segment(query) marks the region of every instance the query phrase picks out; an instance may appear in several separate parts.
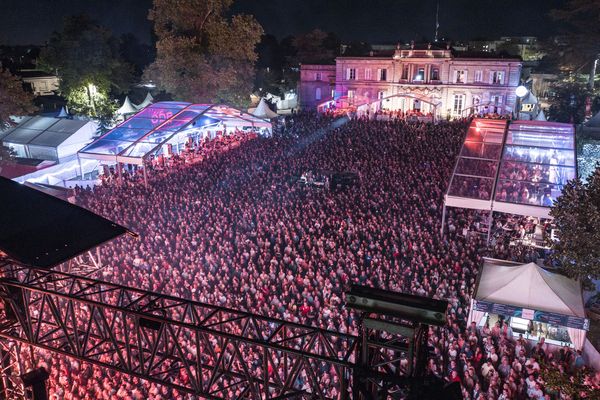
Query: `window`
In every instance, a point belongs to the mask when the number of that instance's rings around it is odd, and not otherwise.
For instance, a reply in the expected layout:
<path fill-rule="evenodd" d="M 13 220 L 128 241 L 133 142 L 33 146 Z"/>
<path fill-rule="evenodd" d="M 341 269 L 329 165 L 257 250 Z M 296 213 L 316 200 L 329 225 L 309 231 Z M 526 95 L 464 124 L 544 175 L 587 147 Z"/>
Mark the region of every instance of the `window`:
<path fill-rule="evenodd" d="M 462 70 L 456 70 L 455 73 L 455 83 L 466 83 L 466 71 Z"/>
<path fill-rule="evenodd" d="M 377 98 L 380 100 L 384 98 L 385 96 L 385 92 L 383 91 L 379 91 L 377 95 Z"/>
<path fill-rule="evenodd" d="M 425 69 L 421 67 L 422 68 L 418 68 L 417 73 L 415 76 L 414 80 L 417 81 L 423 81 L 424 79 Z"/>
<path fill-rule="evenodd" d="M 463 110 L 465 95 L 459 94 L 455 94 L 457 95 L 454 95 L 453 109 L 452 110 L 454 115 L 461 115 Z"/>
<path fill-rule="evenodd" d="M 440 80 L 439 75 L 439 68 L 434 68 L 432 69 L 431 80 L 435 81 Z"/>
<path fill-rule="evenodd" d="M 316 88 L 315 97 L 316 100 L 321 100 L 322 95 L 321 90 L 321 88 Z"/>
<path fill-rule="evenodd" d="M 317 81 L 321 81 L 321 73 L 319 72 L 317 72 L 315 76 L 315 80 Z"/>
<path fill-rule="evenodd" d="M 403 67 L 401 79 L 406 80 L 408 80 L 409 68 L 407 65 Z"/>
<path fill-rule="evenodd" d="M 349 99 L 353 99 L 355 95 L 355 90 L 348 90 L 348 92 L 347 96 Z"/>
<path fill-rule="evenodd" d="M 504 72 L 502 71 L 494 71 L 492 74 L 492 84 L 503 84 Z"/>
<path fill-rule="evenodd" d="M 368 69 L 365 69 L 365 80 L 371 80 L 372 78 L 372 70 L 370 68 L 366 68 Z"/>
<path fill-rule="evenodd" d="M 387 79 L 387 69 L 380 69 L 379 72 L 379 80 L 382 81 L 386 81 Z"/>
<path fill-rule="evenodd" d="M 335 89 L 332 89 L 331 92 L 331 98 L 335 98 Z"/>
<path fill-rule="evenodd" d="M 346 75 L 347 80 L 356 80 L 356 69 L 354 68 L 348 68 L 347 71 L 347 77 Z"/>
<path fill-rule="evenodd" d="M 479 70 L 475 71 L 475 76 L 474 81 L 477 82 L 483 82 L 483 72 L 482 70 Z"/>

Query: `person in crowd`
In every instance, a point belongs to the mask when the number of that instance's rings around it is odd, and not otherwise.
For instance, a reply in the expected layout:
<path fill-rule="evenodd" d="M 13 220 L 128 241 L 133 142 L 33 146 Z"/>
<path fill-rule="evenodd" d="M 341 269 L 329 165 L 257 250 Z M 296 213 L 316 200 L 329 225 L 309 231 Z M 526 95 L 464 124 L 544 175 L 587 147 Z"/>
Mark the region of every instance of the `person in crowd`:
<path fill-rule="evenodd" d="M 461 384 L 463 393 L 471 399 L 505 399 L 542 398 L 545 392 L 536 355 L 522 340 L 515 341 L 503 323 L 480 329 L 477 321 L 468 321 L 468 309 L 485 245 L 485 235 L 460 235 L 479 221 L 474 211 L 449 208 L 445 234 L 440 236 L 442 204 L 468 122 L 464 120 L 435 124 L 419 120 L 411 122 L 397 118 L 353 118 L 342 124 L 331 124 L 338 116 L 333 111 L 327 114 L 296 113 L 277 126 L 272 138 L 250 137 L 241 132 L 190 143 L 185 154 L 152 166 L 145 186 L 142 175 L 133 169 L 92 189 L 75 189 L 76 203 L 140 234 L 138 240 L 123 236 L 99 248 L 105 267 L 97 273 L 100 279 L 197 301 L 234 308 L 330 330 L 358 335 L 357 316 L 344 306 L 344 290 L 353 283 L 449 301 L 448 327 L 429 329 L 428 344 L 435 352 L 427 359 L 427 374 Z M 52 375 L 49 380 L 50 398 L 93 399 L 186 399 L 191 397 L 178 390 L 85 363 L 75 364 L 57 354 L 40 350 L 36 353 Z M 321 189 L 296 183 L 305 171 L 328 171 L 353 172 L 359 181 L 346 188 Z M 342 389 L 336 368 L 314 368 L 325 397 L 336 398 Z M 224 378 L 213 387 L 225 398 L 237 398 L 243 390 Z M 262 356 L 245 347 L 240 352 L 256 372 L 262 369 Z M 490 197 L 493 188 L 484 185 L 471 193 L 468 185 L 461 189 L 477 197 Z M 185 386 L 190 379 L 184 369 L 172 376 L 172 383 Z M 578 358 L 570 359 L 564 350 L 559 362 L 567 368 L 579 367 Z M 282 364 L 269 362 L 267 373 L 285 378 Z M 309 388 L 311 378 L 303 372 L 293 384 L 297 388 Z M 184 351 L 193 348 L 192 338 L 180 337 Z M 215 341 L 210 347 L 217 354 L 228 350 Z M 115 354 L 102 354 L 100 358 L 109 361 Z"/>

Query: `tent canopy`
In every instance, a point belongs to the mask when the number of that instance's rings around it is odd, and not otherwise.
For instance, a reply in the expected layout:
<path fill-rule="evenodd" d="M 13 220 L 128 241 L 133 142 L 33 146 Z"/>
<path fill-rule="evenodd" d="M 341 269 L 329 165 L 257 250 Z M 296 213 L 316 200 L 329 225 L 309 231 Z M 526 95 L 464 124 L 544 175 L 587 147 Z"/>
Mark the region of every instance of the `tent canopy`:
<path fill-rule="evenodd" d="M 29 144 L 55 147 L 59 145 L 76 133 L 91 121 L 79 120 L 72 120 L 59 118 L 36 116 L 22 123 L 2 138 L 2 141 L 8 145 L 13 144 Z"/>
<path fill-rule="evenodd" d="M 252 108 L 248 110 L 249 112 L 250 113 L 256 117 L 269 119 L 278 117 L 278 114 L 272 111 L 268 106 L 264 98 L 261 98 L 261 99 L 257 107 L 253 109 Z"/>
<path fill-rule="evenodd" d="M 564 276 L 544 270 L 535 263 L 523 264 L 517 264 L 490 259 L 485 259 L 474 298 L 475 300 L 493 303 L 511 305 L 523 308 L 549 312 L 570 316 L 585 318 L 585 314 L 580 282 L 572 280 Z"/>
<path fill-rule="evenodd" d="M 163 144 L 169 143 L 173 144 L 182 143 L 189 137 L 195 136 L 203 130 L 209 128 L 224 131 L 233 128 L 271 133 L 272 127 L 270 122 L 225 105 L 205 104 L 195 104 L 172 101 L 155 103 L 139 111 L 134 115 L 81 150 L 78 154 L 80 158 L 84 158 L 141 165 L 146 156 L 157 152 Z"/>
<path fill-rule="evenodd" d="M 130 101 L 128 96 L 126 96 L 123 105 L 115 112 L 119 115 L 124 115 L 136 113 L 138 110 Z"/>
<path fill-rule="evenodd" d="M 150 92 L 147 92 L 147 94 L 143 102 L 136 106 L 137 109 L 140 110 L 154 103 L 154 99 Z"/>
<path fill-rule="evenodd" d="M 467 134 L 453 173 L 445 200 L 446 206 L 495 211 L 544 218 L 549 218 L 549 212 L 554 200 L 558 197 L 567 181 L 576 177 L 575 150 L 575 132 L 574 125 L 540 121 L 513 121 L 509 124 L 503 120 L 474 119 L 468 129 Z"/>

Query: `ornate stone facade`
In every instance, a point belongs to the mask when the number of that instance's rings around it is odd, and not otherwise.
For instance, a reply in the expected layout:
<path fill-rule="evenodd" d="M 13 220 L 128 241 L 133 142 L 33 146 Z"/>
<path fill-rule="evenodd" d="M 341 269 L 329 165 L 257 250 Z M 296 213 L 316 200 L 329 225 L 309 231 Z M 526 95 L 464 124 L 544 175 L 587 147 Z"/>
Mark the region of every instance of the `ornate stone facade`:
<path fill-rule="evenodd" d="M 516 99 L 515 90 L 519 83 L 522 64 L 520 59 L 463 57 L 460 53 L 453 54 L 452 50 L 427 49 L 397 49 L 391 56 L 349 57 L 337 57 L 335 69 L 335 89 L 333 95 L 336 107 L 369 107 L 373 110 L 400 110 L 404 112 L 416 112 L 434 115 L 439 118 L 491 113 L 506 114 L 514 110 Z M 319 67 L 332 67 L 311 65 L 301 67 L 300 98 L 302 108 L 311 108 L 333 99 L 323 95 L 323 88 L 320 92 L 321 100 L 316 99 L 318 92 L 315 86 L 315 74 Z"/>

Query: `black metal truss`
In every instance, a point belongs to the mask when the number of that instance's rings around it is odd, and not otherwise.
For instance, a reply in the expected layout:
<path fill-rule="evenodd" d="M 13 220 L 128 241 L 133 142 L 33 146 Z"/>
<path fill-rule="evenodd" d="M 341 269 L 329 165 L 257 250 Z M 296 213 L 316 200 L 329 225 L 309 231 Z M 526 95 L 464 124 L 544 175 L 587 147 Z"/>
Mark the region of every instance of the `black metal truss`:
<path fill-rule="evenodd" d="M 21 357 L 21 353 L 23 344 L 17 341 L 11 340 L 0 340 L 0 398 L 5 399 L 22 399 L 26 398 L 26 389 L 20 375 L 24 372 Z"/>
<path fill-rule="evenodd" d="M 4 311 L 0 313 L 0 337 L 25 343 L 138 377 L 208 399 L 226 399 L 333 398 L 330 387 L 335 387 L 341 399 L 348 397 L 358 338 L 354 336 L 265 317 L 240 311 L 127 287 L 60 272 L 38 269 L 0 260 L 0 272 L 4 278 L 0 283 L 0 296 L 4 301 Z"/>

